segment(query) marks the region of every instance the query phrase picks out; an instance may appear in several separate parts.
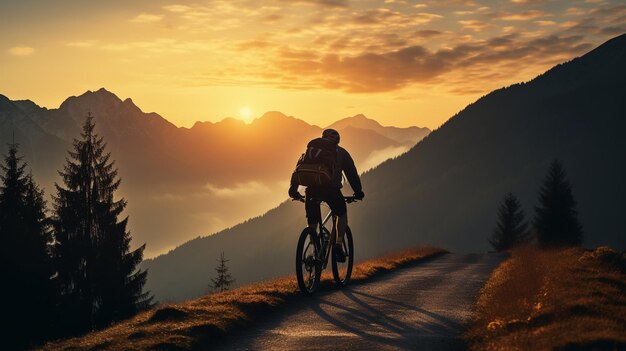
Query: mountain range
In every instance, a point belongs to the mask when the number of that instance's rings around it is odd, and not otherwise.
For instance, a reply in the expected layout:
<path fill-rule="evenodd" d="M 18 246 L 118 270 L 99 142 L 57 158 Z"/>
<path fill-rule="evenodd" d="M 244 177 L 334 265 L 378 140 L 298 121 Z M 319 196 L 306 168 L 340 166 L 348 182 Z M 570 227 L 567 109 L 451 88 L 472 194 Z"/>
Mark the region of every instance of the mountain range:
<path fill-rule="evenodd" d="M 507 192 L 518 195 L 530 222 L 537 202 L 538 192 L 549 165 L 556 158 L 563 163 L 576 200 L 580 219 L 584 227 L 586 246 L 609 245 L 621 250 L 626 247 L 626 230 L 623 222 L 626 194 L 626 139 L 623 135 L 626 124 L 626 33 L 607 42 L 583 56 L 556 66 L 532 80 L 493 91 L 465 108 L 403 155 L 388 161 L 362 176 L 366 200 L 349 206 L 349 223 L 354 234 L 357 261 L 389 251 L 416 245 L 439 245 L 455 251 L 489 251 L 487 240 L 495 224 L 497 207 Z M 288 201 L 263 215 L 213 235 L 192 240 L 166 254 L 142 263 L 151 272 L 147 287 L 162 301 L 187 299 L 205 293 L 219 254 L 223 251 L 228 259 L 233 277 L 241 284 L 292 273 L 297 239 L 305 223 L 303 205 Z"/>
<path fill-rule="evenodd" d="M 152 256 L 162 253 L 190 239 L 215 232 L 267 211 L 285 199 L 288 179 L 296 160 L 310 139 L 321 134 L 322 128 L 276 111 L 266 113 L 248 124 L 233 118 L 227 118 L 219 122 L 197 122 L 190 128 L 178 127 L 156 113 L 145 113 L 130 99 L 122 99 L 103 88 L 66 99 L 57 110 L 44 108 L 29 100 L 12 100 L 0 94 L 0 151 L 6 152 L 6 145 L 14 140 L 20 144 L 21 153 L 48 194 L 54 190 L 53 183 L 61 181 L 56 171 L 63 167 L 66 155 L 73 139 L 79 137 L 82 125 L 89 112 L 95 117 L 97 133 L 103 136 L 119 170 L 122 181 L 120 192 L 129 202 L 128 211 L 135 246 L 147 242 L 146 255 Z M 342 133 L 343 144 L 350 149 L 360 169 L 368 169 L 387 159 L 406 151 L 430 132 L 427 128 L 404 128 L 384 127 L 362 114 L 340 120 L 332 125 Z"/>

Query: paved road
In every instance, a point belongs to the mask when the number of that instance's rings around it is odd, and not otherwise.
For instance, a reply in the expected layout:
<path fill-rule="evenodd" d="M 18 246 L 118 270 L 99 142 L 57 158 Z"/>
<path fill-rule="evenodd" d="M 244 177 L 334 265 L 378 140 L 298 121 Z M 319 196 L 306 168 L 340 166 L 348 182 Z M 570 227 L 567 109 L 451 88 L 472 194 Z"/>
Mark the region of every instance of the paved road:
<path fill-rule="evenodd" d="M 461 336 L 470 321 L 473 306 L 480 289 L 492 271 L 506 257 L 501 254 L 448 254 L 392 273 L 366 284 L 356 285 L 349 288 L 321 294 L 301 305 L 290 308 L 278 315 L 272 316 L 254 328 L 234 334 L 231 338 L 218 346 L 220 350 L 451 350 L 465 349 Z"/>

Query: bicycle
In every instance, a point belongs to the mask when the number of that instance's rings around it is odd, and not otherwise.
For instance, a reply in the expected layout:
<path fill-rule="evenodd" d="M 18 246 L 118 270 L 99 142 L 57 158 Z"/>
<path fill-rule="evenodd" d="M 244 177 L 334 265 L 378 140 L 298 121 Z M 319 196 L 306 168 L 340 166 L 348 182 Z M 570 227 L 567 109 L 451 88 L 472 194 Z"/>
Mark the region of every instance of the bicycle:
<path fill-rule="evenodd" d="M 311 295 L 316 291 L 319 285 L 322 271 L 327 267 L 329 256 L 332 256 L 331 262 L 333 277 L 335 281 L 340 287 L 344 287 L 349 283 L 352 272 L 354 257 L 353 237 L 350 228 L 347 227 L 343 238 L 342 245 L 346 258 L 345 262 L 338 262 L 334 250 L 337 239 L 336 221 L 331 209 L 322 221 L 318 223 L 319 231 L 307 226 L 302 232 L 297 245 L 296 256 L 296 272 L 299 288 L 306 295 Z M 352 203 L 358 200 L 354 196 L 344 197 L 345 203 Z M 332 228 L 330 231 L 324 226 L 332 218 Z M 313 200 L 321 204 L 322 201 Z M 298 201 L 305 202 L 304 198 Z"/>

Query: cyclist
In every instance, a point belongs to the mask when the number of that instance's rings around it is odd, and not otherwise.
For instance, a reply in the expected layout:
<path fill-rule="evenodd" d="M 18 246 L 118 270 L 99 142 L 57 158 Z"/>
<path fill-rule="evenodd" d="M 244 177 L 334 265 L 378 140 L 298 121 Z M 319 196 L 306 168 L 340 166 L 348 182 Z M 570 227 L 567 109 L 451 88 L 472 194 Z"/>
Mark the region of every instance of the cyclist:
<path fill-rule="evenodd" d="M 335 129 L 325 129 L 322 134 L 322 138 L 334 142 L 337 146 L 337 157 L 332 180 L 330 186 L 308 186 L 305 191 L 306 197 L 305 208 L 308 225 L 315 230 L 317 225 L 321 220 L 321 213 L 319 201 L 323 201 L 327 203 L 337 218 L 336 226 L 337 230 L 337 243 L 335 248 L 336 258 L 338 262 L 345 262 L 346 255 L 341 244 L 348 224 L 347 211 L 347 207 L 341 190 L 342 184 L 342 172 L 344 173 L 350 185 L 354 191 L 354 198 L 362 200 L 365 195 L 362 190 L 360 178 L 353 160 L 348 151 L 338 145 L 340 141 L 340 135 Z M 289 196 L 293 199 L 299 200 L 304 198 L 298 191 L 298 184 L 294 183 L 293 178 L 289 190 Z"/>

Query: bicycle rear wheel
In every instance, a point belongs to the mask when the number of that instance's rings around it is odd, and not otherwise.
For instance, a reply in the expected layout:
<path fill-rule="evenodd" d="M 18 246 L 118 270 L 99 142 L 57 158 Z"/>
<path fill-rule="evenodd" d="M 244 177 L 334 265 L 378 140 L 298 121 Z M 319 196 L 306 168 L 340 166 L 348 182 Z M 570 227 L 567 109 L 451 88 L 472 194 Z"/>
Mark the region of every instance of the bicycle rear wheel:
<path fill-rule="evenodd" d="M 316 291 L 320 281 L 321 271 L 321 265 L 319 265 L 317 259 L 320 247 L 320 246 L 317 234 L 315 230 L 308 227 L 302 231 L 299 239 L 296 252 L 296 274 L 299 287 L 302 293 L 309 295 Z"/>
<path fill-rule="evenodd" d="M 346 256 L 345 262 L 338 262 L 335 254 L 333 251 L 332 258 L 332 270 L 334 279 L 337 284 L 342 287 L 347 285 L 349 282 L 351 277 L 354 259 L 354 254 L 353 239 L 351 231 L 349 227 L 347 227 L 344 236 L 342 244 L 343 249 Z"/>

